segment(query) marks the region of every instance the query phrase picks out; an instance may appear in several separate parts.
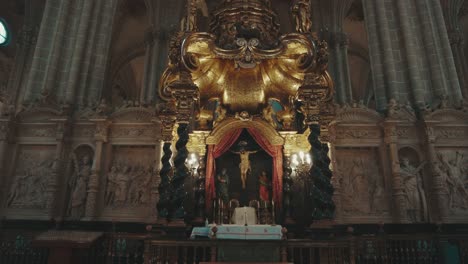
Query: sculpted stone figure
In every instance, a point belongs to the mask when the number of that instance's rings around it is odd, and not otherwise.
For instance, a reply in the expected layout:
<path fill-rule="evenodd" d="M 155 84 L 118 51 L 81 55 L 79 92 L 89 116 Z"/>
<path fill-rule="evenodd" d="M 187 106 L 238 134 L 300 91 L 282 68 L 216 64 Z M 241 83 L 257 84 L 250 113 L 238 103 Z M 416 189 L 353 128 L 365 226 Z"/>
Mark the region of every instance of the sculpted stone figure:
<path fill-rule="evenodd" d="M 127 200 L 127 191 L 129 186 L 130 179 L 128 176 L 128 174 L 130 170 L 128 166 L 124 166 L 123 168 L 117 175 L 114 182 L 116 185 L 115 195 L 114 202 L 116 204 L 122 204 L 126 202 Z"/>
<path fill-rule="evenodd" d="M 409 158 L 403 158 L 400 169 L 401 175 L 403 181 L 403 185 L 406 198 L 407 210 L 407 214 L 409 218 L 412 222 L 419 222 L 427 220 L 427 205 L 423 185 L 421 181 L 420 172 L 426 163 L 424 162 L 416 168 L 410 164 Z"/>
<path fill-rule="evenodd" d="M 196 19 L 197 15 L 197 11 L 200 10 L 203 16 L 207 17 L 208 15 L 208 8 L 206 3 L 205 0 L 189 0 L 187 4 L 187 16 L 182 19 L 181 24 L 181 31 L 196 31 L 197 29 L 197 21 Z"/>
<path fill-rule="evenodd" d="M 370 210 L 369 198 L 368 179 L 364 167 L 362 160 L 359 158 L 354 158 L 352 166 L 350 172 L 350 185 L 351 193 L 353 193 L 355 198 L 353 202 L 355 208 L 364 213 L 368 213 Z"/>
<path fill-rule="evenodd" d="M 46 190 L 49 178 L 53 173 L 53 168 L 54 162 L 49 160 L 37 162 L 32 161 L 25 164 L 23 169 L 16 174 L 14 181 L 11 187 L 7 202 L 7 207 L 24 208 L 44 208 L 46 204 Z M 26 157 L 20 157 L 21 160 L 26 160 Z"/>
<path fill-rule="evenodd" d="M 27 193 L 27 186 L 29 179 L 32 175 L 30 170 L 26 169 L 23 173 L 15 177 L 14 181 L 11 187 L 11 191 L 7 200 L 7 205 L 8 207 L 12 206 L 13 202 L 18 201 L 23 201 Z"/>
<path fill-rule="evenodd" d="M 80 218 L 84 215 L 87 195 L 87 183 L 89 178 L 91 174 L 91 162 L 90 157 L 86 155 L 83 158 L 81 165 L 77 165 L 77 167 L 75 170 L 75 175 L 76 175 L 70 185 L 71 190 L 73 190 L 71 195 L 68 215 L 75 218 Z"/>
<path fill-rule="evenodd" d="M 124 206 L 139 205 L 145 204 L 149 202 L 151 191 L 151 182 L 155 173 L 152 165 L 145 166 L 141 165 L 131 165 L 120 163 L 114 163 L 107 175 L 107 184 L 105 196 L 105 202 L 106 206 L 116 206 L 120 207 Z"/>
<path fill-rule="evenodd" d="M 117 176 L 118 173 L 117 168 L 114 164 L 107 175 L 107 185 L 105 197 L 105 203 L 106 205 L 110 205 L 113 203 L 115 196 L 116 185 L 115 183 Z"/>
<path fill-rule="evenodd" d="M 447 179 L 446 177 L 447 186 L 449 190 L 449 205 L 450 209 L 455 209 L 468 210 L 468 192 L 464 184 L 462 177 L 462 168 L 463 156 L 458 150 L 452 159 L 449 160 L 449 155 L 440 155 L 440 157 L 442 168 L 446 173 Z"/>
<path fill-rule="evenodd" d="M 312 27 L 311 16 L 310 4 L 310 0 L 298 0 L 294 6 L 293 7 L 292 12 L 296 27 L 296 31 L 302 33 L 306 33 L 311 32 Z"/>

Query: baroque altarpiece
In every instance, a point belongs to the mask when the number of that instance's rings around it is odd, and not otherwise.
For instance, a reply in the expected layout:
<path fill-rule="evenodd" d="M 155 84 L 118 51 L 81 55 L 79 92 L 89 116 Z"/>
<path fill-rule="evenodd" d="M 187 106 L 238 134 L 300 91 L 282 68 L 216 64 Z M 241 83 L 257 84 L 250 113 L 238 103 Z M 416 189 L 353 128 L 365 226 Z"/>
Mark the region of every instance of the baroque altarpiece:
<path fill-rule="evenodd" d="M 359 102 L 336 104 L 334 82 L 328 71 L 328 46 L 321 32 L 312 32 L 311 9 L 309 1 L 297 1 L 291 14 L 296 30 L 285 34 L 280 33 L 280 21 L 269 0 L 227 0 L 221 2 L 211 13 L 208 32 L 200 32 L 198 25 L 200 1 L 189 1 L 180 29 L 171 38 L 168 53 L 168 64 L 157 87 L 153 87 L 161 101 L 157 104 L 127 102 L 116 108 L 103 100 L 93 107 L 85 107 L 77 111 L 72 105 L 55 101 L 54 95 L 45 89 L 35 102 L 17 108 L 6 94 L 1 100 L 0 139 L 0 159 L 1 217 L 7 219 L 37 220 L 138 222 L 160 224 L 202 223 L 207 219 L 214 222 L 216 201 L 224 197 L 219 183 L 225 167 L 232 187 L 226 189 L 228 200 L 235 198 L 240 201 L 264 200 L 273 205 L 273 215 L 277 223 L 307 225 L 323 222 L 338 224 L 371 223 L 467 223 L 468 211 L 468 113 L 461 107 L 455 108 L 446 97 L 432 107 L 420 107 L 415 104 L 390 100 L 385 111 L 376 111 Z M 258 191 L 262 183 L 267 186 L 262 195 Z M 244 166 L 242 154 L 250 153 Z M 259 182 L 264 170 L 266 177 Z"/>

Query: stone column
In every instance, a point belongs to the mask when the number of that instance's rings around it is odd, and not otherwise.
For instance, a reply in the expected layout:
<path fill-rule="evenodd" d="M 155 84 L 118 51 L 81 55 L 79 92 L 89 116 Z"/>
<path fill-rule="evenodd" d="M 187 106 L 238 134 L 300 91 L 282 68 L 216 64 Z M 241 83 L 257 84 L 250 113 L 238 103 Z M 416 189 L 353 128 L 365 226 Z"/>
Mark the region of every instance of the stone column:
<path fill-rule="evenodd" d="M 329 69 L 335 83 L 336 91 L 336 96 L 337 102 L 341 104 L 350 103 L 353 99 L 351 81 L 349 73 L 348 54 L 348 38 L 343 31 L 343 21 L 350 8 L 353 1 L 351 0 L 330 0 L 328 1 L 320 1 L 314 2 L 313 11 L 315 17 L 314 22 L 317 21 L 319 24 L 321 37 L 327 41 L 329 48 L 330 56 Z"/>
<path fill-rule="evenodd" d="M 389 154 L 389 161 L 391 165 L 392 179 L 392 194 L 393 206 L 394 210 L 393 212 L 393 216 L 396 222 L 401 223 L 408 223 L 406 211 L 405 195 L 403 189 L 401 176 L 400 171 L 400 167 L 398 151 L 398 147 L 397 122 L 390 120 L 386 120 L 383 125 L 384 127 L 384 141 L 387 146 Z"/>
<path fill-rule="evenodd" d="M 451 46 L 454 59 L 463 96 L 468 101 L 468 65 L 465 58 L 464 43 L 464 38 L 462 30 L 460 23 L 459 13 L 462 6 L 465 0 L 440 0 L 441 7 L 444 15 L 446 28 Z"/>
<path fill-rule="evenodd" d="M 108 128 L 109 124 L 106 119 L 93 119 L 92 121 L 96 123 L 95 140 L 95 152 L 92 169 L 90 177 L 88 184 L 86 204 L 85 215 L 86 220 L 91 220 L 96 217 L 98 202 L 98 196 L 100 184 L 101 166 L 102 161 L 103 145 L 107 140 Z"/>
<path fill-rule="evenodd" d="M 58 101 L 67 101 L 71 104 L 82 103 L 89 101 L 95 102 L 99 99 L 104 81 L 108 52 L 112 35 L 113 20 L 118 0 L 101 1 L 89 0 L 64 1 L 60 0 L 46 0 L 43 17 L 37 39 L 37 44 L 32 57 L 31 68 L 24 90 L 19 93 L 24 97 L 18 101 L 32 102 L 42 94 L 47 94 Z"/>
<path fill-rule="evenodd" d="M 145 42 L 146 42 L 146 54 L 144 75 L 140 95 L 140 101 L 143 102 L 148 103 L 156 101 L 158 97 L 157 89 L 159 85 L 159 81 L 167 62 L 167 55 L 169 51 L 169 39 L 170 32 L 175 32 L 179 27 L 180 17 L 186 1 L 171 1 L 149 0 L 145 0 L 146 5 L 151 26 L 147 31 Z"/>
<path fill-rule="evenodd" d="M 448 94 L 450 99 L 453 104 L 459 104 L 462 97 L 462 93 L 455 63 L 447 32 L 443 13 L 440 0 L 431 0 L 427 1 L 423 0 L 419 0 L 420 3 L 424 3 L 431 12 L 429 16 L 421 16 L 422 19 L 427 18 L 432 18 L 432 24 L 437 31 L 435 31 L 436 35 L 433 37 L 440 42 L 440 53 L 441 51 L 440 62 L 442 63 L 445 77 L 448 84 Z"/>
<path fill-rule="evenodd" d="M 52 121 L 57 122 L 56 139 L 56 146 L 53 164 L 52 173 L 49 177 L 46 192 L 47 192 L 46 205 L 46 209 L 50 217 L 54 218 L 56 211 L 57 201 L 59 197 L 57 196 L 58 192 L 57 188 L 59 183 L 59 179 L 62 175 L 63 162 L 63 151 L 65 138 L 68 130 L 68 121 L 65 117 L 64 119 L 56 119 Z"/>
<path fill-rule="evenodd" d="M 336 127 L 337 125 L 334 121 L 329 127 L 329 149 L 331 161 L 331 167 L 333 175 L 331 181 L 334 188 L 333 199 L 335 206 L 335 220 L 339 223 L 342 219 L 342 214 L 343 210 L 342 205 L 341 186 L 340 181 L 343 172 L 339 170 L 336 158 Z"/>
<path fill-rule="evenodd" d="M 8 147 L 9 139 L 10 132 L 12 124 L 10 119 L 6 119 L 0 118 L 0 191 L 3 190 L 6 192 L 4 184 L 7 183 L 6 176 L 7 176 L 6 165 L 6 159 Z M 0 202 L 3 197 L 0 196 Z"/>
<path fill-rule="evenodd" d="M 150 27 L 147 32 L 145 40 L 146 48 L 144 74 L 140 95 L 140 101 L 144 103 L 151 104 L 156 100 L 157 96 L 157 90 L 159 86 L 159 80 L 162 73 L 163 67 L 164 64 L 160 61 L 166 61 L 165 57 L 167 53 L 165 51 L 167 42 L 164 37 L 165 35 L 163 31 Z"/>
<path fill-rule="evenodd" d="M 432 173 L 431 182 L 431 198 L 435 203 L 436 207 L 430 213 L 438 212 L 437 216 L 439 221 L 444 222 L 448 222 L 449 213 L 448 208 L 448 195 L 445 182 L 446 180 L 443 176 L 441 171 L 439 167 L 440 165 L 437 155 L 436 148 L 435 149 L 436 136 L 434 132 L 434 126 L 439 122 L 435 121 L 427 121 L 427 119 L 424 123 L 424 134 L 426 137 L 426 141 L 425 143 L 427 156 L 426 157 L 430 164 L 430 169 Z"/>
<path fill-rule="evenodd" d="M 162 146 L 162 141 L 159 137 L 156 139 L 155 146 L 155 158 L 153 166 L 154 166 L 151 183 L 151 187 L 150 200 L 152 202 L 154 202 L 154 207 L 151 208 L 152 212 L 152 216 L 151 222 L 157 221 L 159 216 L 158 215 L 157 205 L 159 201 L 159 192 L 158 187 L 160 183 L 160 178 L 158 177 L 160 169 L 161 169 L 161 161 L 160 163 L 162 152 L 161 154 Z"/>
<path fill-rule="evenodd" d="M 13 105 L 18 100 L 21 95 L 22 88 L 27 80 L 27 75 L 30 68 L 30 64 L 33 56 L 40 24 L 41 24 L 42 15 L 44 7 L 44 1 L 26 0 L 25 5 L 24 23 L 20 32 L 15 35 L 17 48 L 15 56 L 15 61 L 12 73 L 10 76 L 7 88 L 7 93 L 12 100 Z"/>

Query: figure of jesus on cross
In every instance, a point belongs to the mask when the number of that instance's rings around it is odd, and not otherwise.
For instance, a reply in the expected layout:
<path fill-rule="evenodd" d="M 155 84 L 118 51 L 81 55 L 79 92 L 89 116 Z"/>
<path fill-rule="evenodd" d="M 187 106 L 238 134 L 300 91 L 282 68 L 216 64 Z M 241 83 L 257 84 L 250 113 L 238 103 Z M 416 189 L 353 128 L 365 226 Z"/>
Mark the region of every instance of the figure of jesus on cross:
<path fill-rule="evenodd" d="M 247 143 L 248 142 L 242 141 L 240 143 L 239 141 L 240 151 L 238 152 L 231 151 L 232 153 L 237 154 L 238 154 L 240 158 L 240 162 L 239 166 L 241 175 L 242 187 L 244 189 L 246 188 L 246 184 L 247 174 L 251 169 L 249 157 L 250 155 L 255 153 L 259 151 L 249 151 L 245 150 L 245 145 L 246 147 Z"/>

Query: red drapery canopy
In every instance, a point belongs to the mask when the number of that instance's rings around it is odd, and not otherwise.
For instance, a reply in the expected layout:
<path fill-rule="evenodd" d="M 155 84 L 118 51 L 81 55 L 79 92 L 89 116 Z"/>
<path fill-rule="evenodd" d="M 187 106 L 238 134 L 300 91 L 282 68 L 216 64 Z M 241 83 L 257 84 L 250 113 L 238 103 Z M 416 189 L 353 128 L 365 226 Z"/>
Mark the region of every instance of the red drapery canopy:
<path fill-rule="evenodd" d="M 216 168 L 215 159 L 219 157 L 224 153 L 236 142 L 242 131 L 242 129 L 236 129 L 225 135 L 220 142 L 216 145 L 209 145 L 208 150 L 206 168 L 205 191 L 206 192 L 205 197 L 206 201 L 205 205 L 207 209 L 211 209 L 212 201 L 216 195 L 215 184 L 215 179 L 214 175 L 216 172 Z"/>
<path fill-rule="evenodd" d="M 215 159 L 219 157 L 227 151 L 237 140 L 242 132 L 242 128 L 239 128 L 227 133 L 217 145 L 209 145 L 208 148 L 206 168 L 206 180 L 205 184 L 206 196 L 206 209 L 209 210 L 212 205 L 212 201 L 216 195 L 215 184 L 215 178 L 214 174 L 216 173 Z M 247 128 L 247 130 L 252 137 L 257 143 L 264 150 L 272 157 L 273 161 L 273 200 L 279 208 L 281 206 L 282 196 L 283 157 L 282 152 L 282 146 L 275 146 L 270 144 L 270 142 L 263 137 L 261 132 L 252 127 Z"/>

